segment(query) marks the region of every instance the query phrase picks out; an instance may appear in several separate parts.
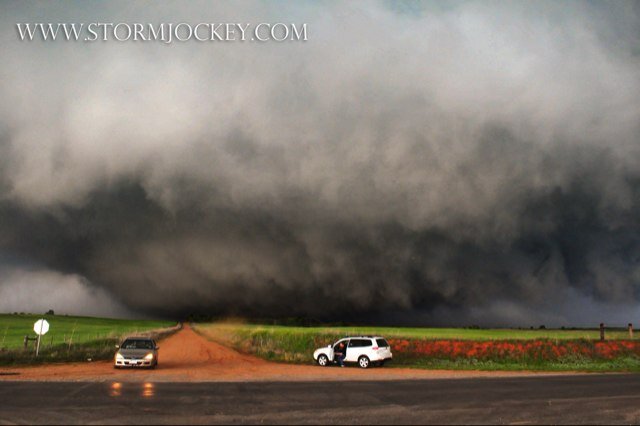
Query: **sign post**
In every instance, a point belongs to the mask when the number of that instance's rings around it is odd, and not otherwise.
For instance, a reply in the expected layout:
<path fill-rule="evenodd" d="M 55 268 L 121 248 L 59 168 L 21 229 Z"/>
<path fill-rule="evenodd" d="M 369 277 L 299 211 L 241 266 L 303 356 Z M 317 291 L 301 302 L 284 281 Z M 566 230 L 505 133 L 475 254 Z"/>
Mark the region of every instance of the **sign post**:
<path fill-rule="evenodd" d="M 39 319 L 34 325 L 34 332 L 38 335 L 37 339 L 36 352 L 36 357 L 38 356 L 39 352 L 41 337 L 42 336 L 48 332 L 49 328 L 49 323 L 44 319 Z"/>

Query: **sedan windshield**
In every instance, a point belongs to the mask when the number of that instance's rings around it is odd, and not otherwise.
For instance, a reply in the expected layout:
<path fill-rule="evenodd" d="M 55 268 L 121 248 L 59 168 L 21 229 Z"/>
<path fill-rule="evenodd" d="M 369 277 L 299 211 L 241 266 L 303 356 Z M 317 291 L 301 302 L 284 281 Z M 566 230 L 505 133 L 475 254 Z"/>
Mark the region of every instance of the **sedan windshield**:
<path fill-rule="evenodd" d="M 153 341 L 145 339 L 127 339 L 122 345 L 122 349 L 153 349 L 154 347 Z"/>

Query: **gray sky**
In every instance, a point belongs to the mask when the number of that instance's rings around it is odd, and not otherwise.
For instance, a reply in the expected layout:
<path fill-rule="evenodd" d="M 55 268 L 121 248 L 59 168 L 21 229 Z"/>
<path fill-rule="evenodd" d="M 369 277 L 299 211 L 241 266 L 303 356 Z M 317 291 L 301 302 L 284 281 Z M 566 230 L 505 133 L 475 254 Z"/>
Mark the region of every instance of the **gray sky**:
<path fill-rule="evenodd" d="M 306 316 L 319 319 L 438 324 L 577 325 L 640 321 L 640 10 L 635 2 L 452 2 L 448 3 L 158 2 L 151 11 L 147 3 L 0 3 L 0 285 L 0 311 L 43 310 L 37 295 L 48 287 L 55 309 L 123 315 L 181 315 L 192 312 L 255 316 Z M 19 42 L 15 24 L 20 22 L 307 22 L 308 42 L 119 43 Z"/>

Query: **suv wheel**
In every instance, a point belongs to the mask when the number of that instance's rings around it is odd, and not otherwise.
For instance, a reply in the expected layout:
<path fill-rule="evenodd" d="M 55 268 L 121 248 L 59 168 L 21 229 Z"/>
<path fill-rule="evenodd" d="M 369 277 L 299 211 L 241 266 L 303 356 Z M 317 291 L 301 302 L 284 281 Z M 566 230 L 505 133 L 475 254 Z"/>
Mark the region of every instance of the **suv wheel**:
<path fill-rule="evenodd" d="M 369 367 L 370 366 L 370 362 L 369 358 L 365 356 L 361 356 L 358 360 L 358 364 L 361 368 L 365 369 Z"/>
<path fill-rule="evenodd" d="M 317 362 L 320 366 L 324 367 L 328 366 L 328 358 L 326 355 L 322 354 L 318 356 Z"/>

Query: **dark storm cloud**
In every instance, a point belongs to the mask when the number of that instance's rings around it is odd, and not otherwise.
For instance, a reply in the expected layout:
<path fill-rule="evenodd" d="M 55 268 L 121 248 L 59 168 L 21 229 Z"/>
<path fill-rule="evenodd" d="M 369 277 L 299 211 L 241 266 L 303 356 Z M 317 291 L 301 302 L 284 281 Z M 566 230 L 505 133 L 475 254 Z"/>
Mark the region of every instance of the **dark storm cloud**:
<path fill-rule="evenodd" d="M 99 45 L 22 43 L 13 40 L 14 23 L 34 20 L 34 10 L 9 11 L 3 17 L 0 128 L 0 253 L 103 289 L 135 312 L 172 315 L 196 312 L 222 314 L 441 323 L 588 322 L 613 310 L 636 316 L 640 290 L 640 101 L 640 16 L 636 3 L 472 3 L 412 3 L 406 8 L 373 3 L 362 9 L 346 4 L 298 4 L 281 13 L 267 4 L 189 4 L 188 9 L 171 2 L 151 13 L 138 7 L 71 11 L 63 5 L 46 3 L 44 13 L 63 21 L 87 21 L 91 15 L 119 19 L 220 21 L 234 19 L 251 22 L 291 20 L 309 23 L 309 42 L 295 44 L 200 44 L 163 46 L 109 43 Z"/>

